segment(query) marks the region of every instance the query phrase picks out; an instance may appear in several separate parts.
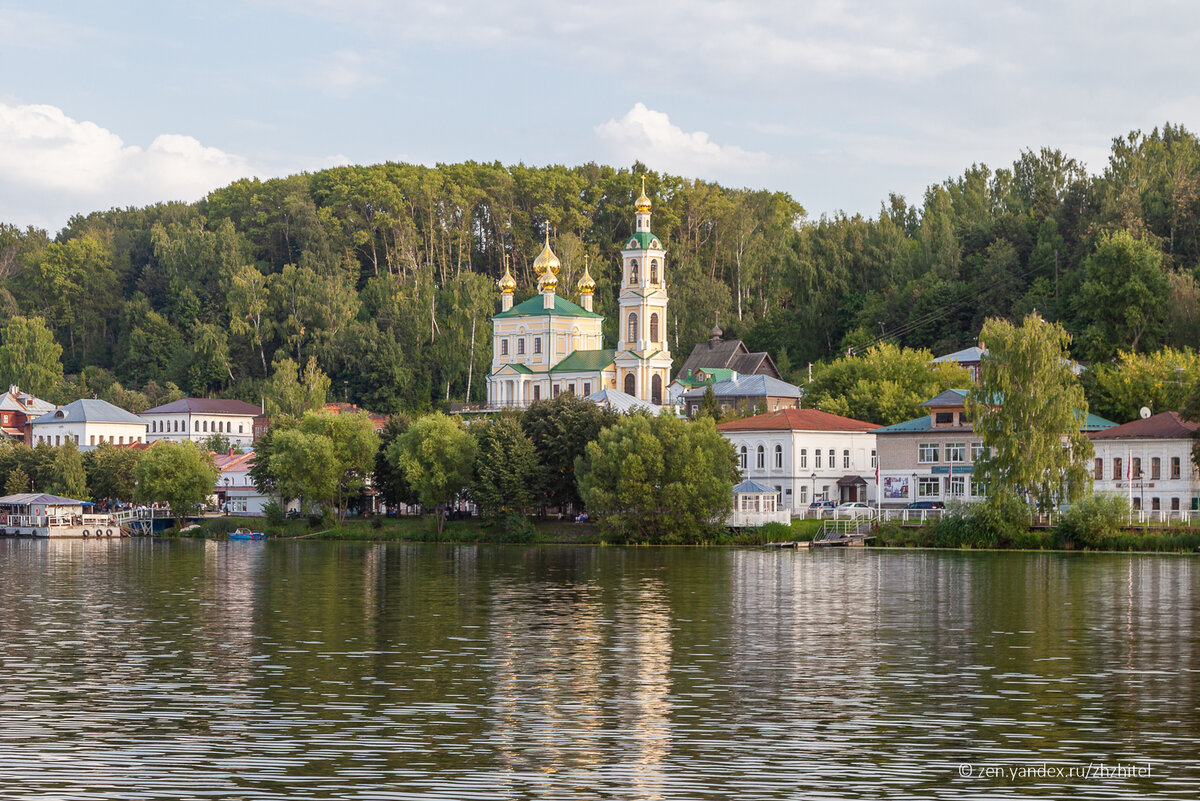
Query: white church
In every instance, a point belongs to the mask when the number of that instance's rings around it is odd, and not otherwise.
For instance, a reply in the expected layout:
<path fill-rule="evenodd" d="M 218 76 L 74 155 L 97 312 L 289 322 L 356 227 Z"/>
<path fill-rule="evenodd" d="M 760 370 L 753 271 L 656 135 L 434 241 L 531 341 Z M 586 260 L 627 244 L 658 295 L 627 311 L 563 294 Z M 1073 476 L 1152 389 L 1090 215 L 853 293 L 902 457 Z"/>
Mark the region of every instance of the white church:
<path fill-rule="evenodd" d="M 622 251 L 623 264 L 617 348 L 604 349 L 602 337 L 602 316 L 591 310 L 595 283 L 586 269 L 577 286 L 579 306 L 557 293 L 560 263 L 547 241 L 533 265 L 538 278 L 538 295 L 513 306 L 516 283 L 507 267 L 498 284 L 501 294 L 501 311 L 493 317 L 493 362 L 487 379 L 488 405 L 493 408 L 520 407 L 567 392 L 586 397 L 603 390 L 615 390 L 659 407 L 669 400 L 667 396 L 672 360 L 666 337 L 667 293 L 665 251 L 660 240 L 650 231 L 651 203 L 644 190 L 636 201 L 635 230 Z"/>

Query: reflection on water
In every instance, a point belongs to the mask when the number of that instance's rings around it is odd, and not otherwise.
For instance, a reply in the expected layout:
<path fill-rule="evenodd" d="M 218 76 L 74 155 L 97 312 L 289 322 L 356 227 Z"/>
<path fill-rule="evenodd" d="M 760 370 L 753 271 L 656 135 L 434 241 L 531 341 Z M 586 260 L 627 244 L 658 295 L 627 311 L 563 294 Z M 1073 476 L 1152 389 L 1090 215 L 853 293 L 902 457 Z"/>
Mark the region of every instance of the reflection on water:
<path fill-rule="evenodd" d="M 1190 557 L 878 551 L 835 552 L 214 542 L 1 540 L 0 568 L 0 796 L 66 799 L 737 798 L 884 797 L 1195 797 L 1200 781 L 1197 561 Z M 963 777 L 959 766 L 1012 768 L 1044 763 L 1081 767 L 1090 763 L 1150 765 L 1151 776 L 1093 779 Z"/>

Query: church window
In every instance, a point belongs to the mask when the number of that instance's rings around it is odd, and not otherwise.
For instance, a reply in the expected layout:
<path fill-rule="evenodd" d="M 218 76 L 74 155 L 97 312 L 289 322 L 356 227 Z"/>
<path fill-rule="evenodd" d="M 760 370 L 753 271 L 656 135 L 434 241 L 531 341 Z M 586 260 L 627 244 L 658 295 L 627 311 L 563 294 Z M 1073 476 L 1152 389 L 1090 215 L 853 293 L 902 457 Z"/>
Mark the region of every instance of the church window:
<path fill-rule="evenodd" d="M 765 469 L 765 448 L 760 444 L 757 448 L 756 459 L 756 467 L 759 469 Z"/>
<path fill-rule="evenodd" d="M 533 342 L 533 354 L 541 354 L 541 337 L 534 337 Z"/>
<path fill-rule="evenodd" d="M 657 405 L 662 405 L 662 376 L 655 374 L 651 380 L 651 402 Z"/>
<path fill-rule="evenodd" d="M 552 397 L 558 397 L 561 391 L 561 384 L 555 383 L 552 387 Z"/>
<path fill-rule="evenodd" d="M 583 382 L 583 392 L 584 396 L 591 396 L 591 382 Z"/>
<path fill-rule="evenodd" d="M 521 338 L 517 340 L 517 355 L 525 355 L 525 339 Z"/>
<path fill-rule="evenodd" d="M 658 269 L 658 263 L 657 259 L 652 259 L 650 265 L 650 282 L 653 284 L 659 284 Z"/>
<path fill-rule="evenodd" d="M 636 393 L 635 378 L 633 373 L 627 373 L 624 380 L 624 392 L 629 395 L 635 395 Z"/>
<path fill-rule="evenodd" d="M 657 313 L 652 313 L 650 319 L 650 338 L 651 342 L 659 342 L 659 317 Z"/>
<path fill-rule="evenodd" d="M 536 401 L 540 400 L 540 385 L 533 385 L 533 400 Z"/>
<path fill-rule="evenodd" d="M 630 284 L 635 284 L 639 283 L 639 266 L 637 260 L 635 259 L 630 261 Z"/>
<path fill-rule="evenodd" d="M 502 340 L 500 343 L 500 352 L 501 356 L 509 356 L 509 344 L 507 340 Z"/>
<path fill-rule="evenodd" d="M 628 324 L 627 341 L 632 347 L 638 338 L 638 321 L 636 312 L 631 312 L 628 317 Z"/>
<path fill-rule="evenodd" d="M 740 449 L 739 454 L 739 465 L 740 469 L 745 470 L 747 466 L 747 447 L 743 445 Z"/>

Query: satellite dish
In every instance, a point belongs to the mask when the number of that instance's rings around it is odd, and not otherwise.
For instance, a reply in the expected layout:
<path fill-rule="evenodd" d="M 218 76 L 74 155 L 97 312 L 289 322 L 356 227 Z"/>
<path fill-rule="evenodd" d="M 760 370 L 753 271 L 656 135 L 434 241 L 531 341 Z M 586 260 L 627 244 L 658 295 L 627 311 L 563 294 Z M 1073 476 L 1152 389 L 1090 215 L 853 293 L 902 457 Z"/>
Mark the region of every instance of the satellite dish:
<path fill-rule="evenodd" d="M 1140 417 L 1143 419 L 1149 418 L 1151 415 L 1151 410 L 1147 407 L 1142 406 L 1139 412 Z"/>

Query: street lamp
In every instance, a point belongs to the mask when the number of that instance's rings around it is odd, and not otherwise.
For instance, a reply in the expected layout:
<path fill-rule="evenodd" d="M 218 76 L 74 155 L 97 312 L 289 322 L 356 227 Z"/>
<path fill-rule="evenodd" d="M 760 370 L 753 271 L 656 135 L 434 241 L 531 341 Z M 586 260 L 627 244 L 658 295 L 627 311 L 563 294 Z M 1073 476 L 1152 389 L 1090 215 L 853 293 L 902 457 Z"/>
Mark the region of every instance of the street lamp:
<path fill-rule="evenodd" d="M 816 502 L 817 500 L 815 492 L 815 484 L 816 474 L 814 471 L 810 476 L 812 484 L 812 501 Z"/>

